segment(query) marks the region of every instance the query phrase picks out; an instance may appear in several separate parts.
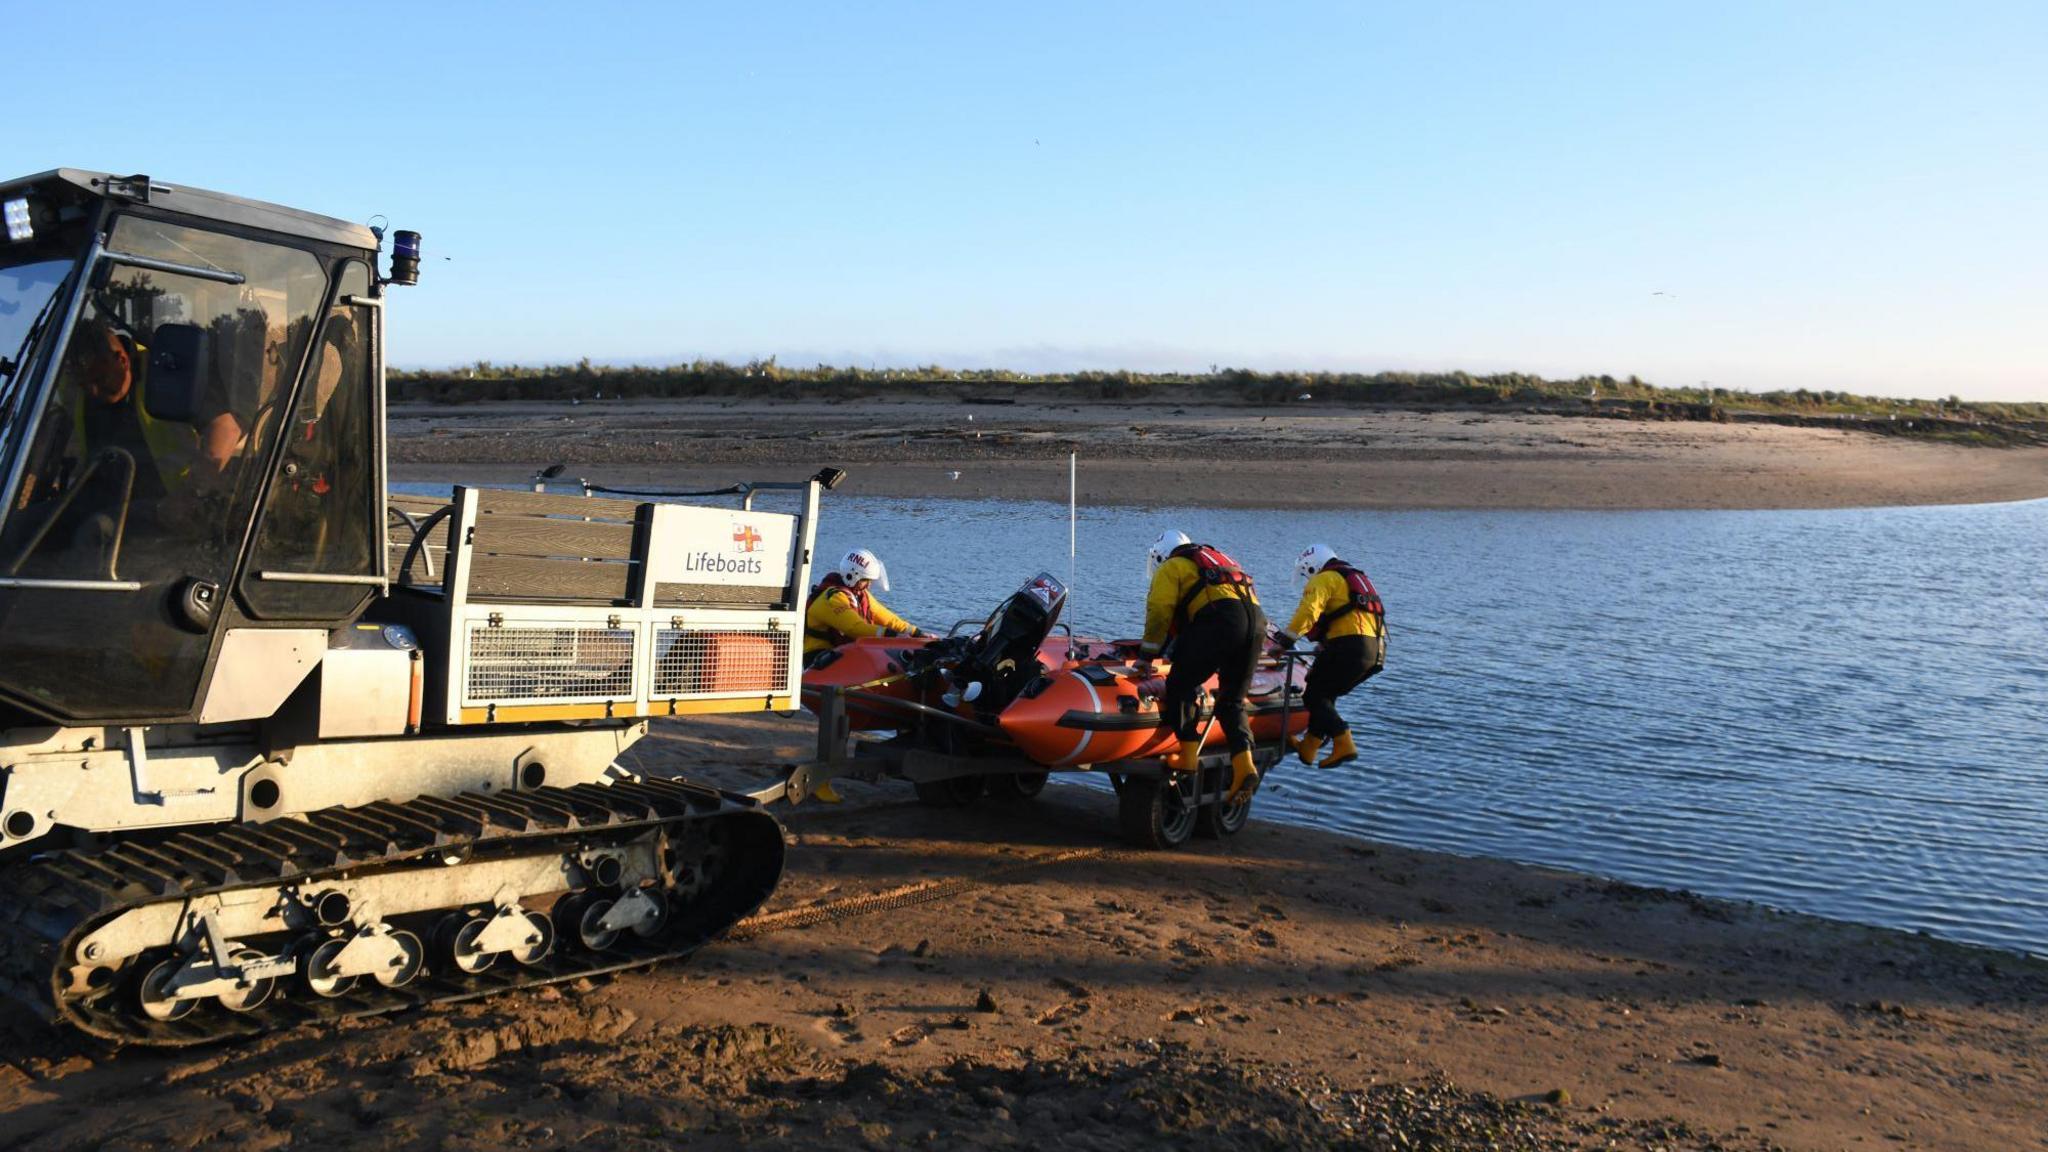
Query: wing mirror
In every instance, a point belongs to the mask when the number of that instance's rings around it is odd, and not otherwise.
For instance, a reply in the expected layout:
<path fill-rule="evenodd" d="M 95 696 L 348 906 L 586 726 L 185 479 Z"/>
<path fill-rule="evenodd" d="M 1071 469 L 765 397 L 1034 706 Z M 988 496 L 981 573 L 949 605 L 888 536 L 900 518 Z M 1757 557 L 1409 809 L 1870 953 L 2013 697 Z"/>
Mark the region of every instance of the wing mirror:
<path fill-rule="evenodd" d="M 208 330 L 189 323 L 164 323 L 155 328 L 149 348 L 148 372 L 144 382 L 144 406 L 148 415 L 155 419 L 190 424 L 197 418 L 202 385 L 209 362 L 210 340 Z"/>

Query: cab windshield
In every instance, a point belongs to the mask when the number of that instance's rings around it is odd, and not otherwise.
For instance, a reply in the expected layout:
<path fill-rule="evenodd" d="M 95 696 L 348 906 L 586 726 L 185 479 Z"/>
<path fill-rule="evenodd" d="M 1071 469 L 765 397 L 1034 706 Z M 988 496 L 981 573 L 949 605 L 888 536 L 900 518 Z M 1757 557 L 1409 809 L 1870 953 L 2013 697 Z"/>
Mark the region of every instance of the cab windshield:
<path fill-rule="evenodd" d="M 81 225 L 44 240 L 30 243 L 0 243 L 0 446 L 14 442 L 14 425 L 28 406 L 22 394 L 34 374 L 32 366 L 56 325 L 55 316 L 63 307 L 62 289 L 76 268 L 86 244 L 88 230 Z M 10 452 L 0 448 L 0 462 L 12 457 Z"/>
<path fill-rule="evenodd" d="M 224 598 L 256 506 L 272 445 L 293 416 L 288 404 L 330 285 L 328 268 L 312 250 L 164 220 L 125 215 L 113 221 L 105 264 L 91 279 L 60 350 L 53 330 L 38 355 L 51 364 L 23 377 L 50 377 L 38 419 L 17 411 L 9 434 L 18 478 L 0 520 L 0 690 L 45 713 L 76 719 L 183 714 L 193 705 L 211 642 L 213 610 Z M 30 409 L 37 400 L 23 394 L 16 407 Z"/>

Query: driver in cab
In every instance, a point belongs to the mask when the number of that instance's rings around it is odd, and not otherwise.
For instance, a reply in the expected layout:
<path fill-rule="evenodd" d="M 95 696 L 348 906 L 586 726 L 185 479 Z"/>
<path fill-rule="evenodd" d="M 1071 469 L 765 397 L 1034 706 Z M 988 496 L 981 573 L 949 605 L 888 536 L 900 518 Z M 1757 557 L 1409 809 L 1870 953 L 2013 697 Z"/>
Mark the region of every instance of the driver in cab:
<path fill-rule="evenodd" d="M 132 463 L 136 497 L 161 495 L 161 485 L 153 487 L 147 465 L 152 461 L 150 421 L 136 400 L 144 351 L 104 317 L 96 315 L 80 320 L 65 352 L 60 378 L 66 391 L 59 394 L 67 406 L 56 409 L 41 427 L 45 443 L 70 441 L 77 451 L 54 474 L 32 477 L 30 482 L 57 489 L 85 481 L 94 470 L 112 468 L 116 477 Z M 54 459 L 57 454 L 38 454 L 38 459 Z M 33 495 L 24 489 L 24 504 Z"/>
<path fill-rule="evenodd" d="M 183 459 L 195 448 L 212 474 L 224 472 L 246 437 L 241 421 L 232 410 L 216 410 L 194 424 L 190 433 L 180 432 L 176 422 L 151 417 L 140 396 L 146 386 L 147 351 L 103 314 L 81 320 L 66 351 L 62 379 L 76 388 L 78 401 L 74 427 L 88 456 L 110 447 L 127 452 L 137 464 L 138 499 L 149 494 L 144 474 L 157 475 L 156 493 L 190 470 Z M 154 460 L 159 468 L 144 467 Z"/>
<path fill-rule="evenodd" d="M 54 575 L 76 575 L 66 570 L 83 558 L 91 570 L 107 563 L 122 526 L 116 516 L 134 501 L 160 497 L 164 490 L 152 467 L 151 430 L 136 400 L 141 351 L 106 318 L 95 315 L 79 321 L 61 362 L 59 399 L 41 423 L 16 503 L 17 511 L 39 503 L 52 505 L 48 517 L 24 520 L 10 516 L 6 574 L 17 574 L 35 557 L 34 569 L 50 568 Z"/>

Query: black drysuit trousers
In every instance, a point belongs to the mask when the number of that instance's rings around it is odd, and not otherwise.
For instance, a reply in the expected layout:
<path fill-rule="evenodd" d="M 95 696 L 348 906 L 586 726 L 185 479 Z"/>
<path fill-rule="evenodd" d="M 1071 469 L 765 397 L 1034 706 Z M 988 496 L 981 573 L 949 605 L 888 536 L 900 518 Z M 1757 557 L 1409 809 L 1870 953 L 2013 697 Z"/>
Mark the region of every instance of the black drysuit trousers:
<path fill-rule="evenodd" d="M 1381 669 L 1384 650 L 1382 638 L 1358 635 L 1335 638 L 1321 644 L 1304 684 L 1304 703 L 1308 714 L 1307 733 L 1327 741 L 1348 730 L 1348 726 L 1336 710 L 1336 702 Z"/>
<path fill-rule="evenodd" d="M 1203 607 L 1179 632 L 1171 650 L 1172 664 L 1166 679 L 1162 708 L 1181 740 L 1199 739 L 1202 726 L 1199 697 L 1201 686 L 1212 674 L 1218 678 L 1214 710 L 1224 729 L 1232 753 L 1251 749 L 1252 735 L 1246 708 L 1247 690 L 1265 639 L 1266 619 L 1259 605 L 1238 598 L 1220 598 Z"/>

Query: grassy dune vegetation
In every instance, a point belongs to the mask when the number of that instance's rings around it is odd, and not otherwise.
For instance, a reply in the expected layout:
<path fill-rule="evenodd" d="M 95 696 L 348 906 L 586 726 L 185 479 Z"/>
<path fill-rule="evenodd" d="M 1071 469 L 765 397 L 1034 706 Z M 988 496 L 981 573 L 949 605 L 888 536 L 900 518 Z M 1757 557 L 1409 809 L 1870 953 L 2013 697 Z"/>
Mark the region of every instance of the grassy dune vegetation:
<path fill-rule="evenodd" d="M 1606 375 L 1554 380 L 1530 374 L 1269 372 L 1224 367 L 1207 373 L 1084 372 L 1036 375 L 997 369 L 786 367 L 770 359 L 738 364 L 710 360 L 658 367 L 597 365 L 586 359 L 574 365 L 522 366 L 482 362 L 456 369 L 393 370 L 389 375 L 392 400 L 443 403 L 483 401 L 719 397 L 844 399 L 909 394 L 1003 401 L 1110 400 L 1140 403 L 1294 403 L 1354 406 L 1495 407 L 1620 418 L 1844 424 L 1884 433 L 1992 444 L 2048 442 L 2048 403 L 1967 402 L 1956 397 L 1904 400 L 1807 389 L 1753 393 L 1723 388 L 1672 388 Z"/>

